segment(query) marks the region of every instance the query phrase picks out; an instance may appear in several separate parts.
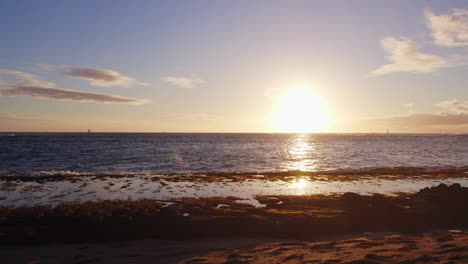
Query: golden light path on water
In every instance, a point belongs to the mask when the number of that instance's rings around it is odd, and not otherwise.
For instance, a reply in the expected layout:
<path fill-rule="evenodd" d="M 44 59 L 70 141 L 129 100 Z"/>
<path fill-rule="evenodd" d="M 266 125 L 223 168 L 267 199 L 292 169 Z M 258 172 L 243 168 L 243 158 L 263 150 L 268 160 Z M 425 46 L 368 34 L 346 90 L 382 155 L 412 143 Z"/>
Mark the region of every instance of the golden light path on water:
<path fill-rule="evenodd" d="M 316 164 L 317 160 L 311 158 L 313 153 L 317 151 L 315 144 L 310 139 L 310 134 L 299 134 L 294 138 L 293 138 L 288 151 L 289 156 L 289 160 L 286 166 L 286 170 L 307 171 L 312 171 L 316 170 Z"/>
<path fill-rule="evenodd" d="M 291 185 L 287 188 L 292 189 L 293 189 L 296 195 L 303 195 L 306 193 L 305 190 L 307 186 L 310 182 L 302 178 L 299 179 L 294 181 L 293 181 Z"/>
<path fill-rule="evenodd" d="M 292 161 L 287 164 L 287 170 L 306 171 L 314 171 L 317 165 L 316 164 L 317 160 L 311 158 L 313 152 L 317 151 L 316 146 L 310 138 L 310 134 L 298 134 L 292 141 L 289 150 L 289 154 Z M 303 178 L 298 178 L 292 182 L 288 188 L 292 191 L 297 195 L 302 195 L 306 194 L 306 188 L 310 183 L 309 181 Z"/>

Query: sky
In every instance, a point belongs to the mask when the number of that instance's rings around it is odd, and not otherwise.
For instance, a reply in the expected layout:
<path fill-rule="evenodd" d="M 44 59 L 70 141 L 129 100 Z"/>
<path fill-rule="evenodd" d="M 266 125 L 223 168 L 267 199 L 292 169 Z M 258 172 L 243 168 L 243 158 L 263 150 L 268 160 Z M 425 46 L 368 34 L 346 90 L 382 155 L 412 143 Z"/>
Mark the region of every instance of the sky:
<path fill-rule="evenodd" d="M 117 1 L 46 1 L 0 0 L 0 131 L 85 132 L 89 129 L 98 132 L 268 132 L 382 133 L 387 131 L 405 133 L 468 133 L 468 5 L 467 1 L 256 1 L 197 1 Z"/>

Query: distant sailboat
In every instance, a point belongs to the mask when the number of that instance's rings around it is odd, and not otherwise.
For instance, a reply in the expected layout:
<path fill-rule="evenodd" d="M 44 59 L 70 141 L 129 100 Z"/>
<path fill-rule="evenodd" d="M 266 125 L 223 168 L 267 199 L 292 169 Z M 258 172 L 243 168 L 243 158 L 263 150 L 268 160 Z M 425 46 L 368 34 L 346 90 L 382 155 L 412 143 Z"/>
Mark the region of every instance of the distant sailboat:
<path fill-rule="evenodd" d="M 88 133 L 91 133 L 91 131 L 92 130 L 88 129 Z"/>

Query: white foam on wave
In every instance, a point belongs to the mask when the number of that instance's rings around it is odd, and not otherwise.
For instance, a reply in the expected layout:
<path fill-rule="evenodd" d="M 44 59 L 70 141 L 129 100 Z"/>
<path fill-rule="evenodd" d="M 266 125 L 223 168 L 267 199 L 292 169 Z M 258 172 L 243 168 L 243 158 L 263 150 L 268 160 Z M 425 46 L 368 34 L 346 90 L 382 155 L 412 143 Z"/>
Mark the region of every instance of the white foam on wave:
<path fill-rule="evenodd" d="M 238 198 L 237 202 L 248 203 L 254 206 L 265 206 L 256 200 L 256 196 L 263 195 L 267 196 L 286 195 L 302 195 L 325 194 L 325 195 L 352 192 L 362 194 L 369 194 L 376 193 L 390 195 L 401 192 L 409 193 L 418 191 L 423 188 L 436 186 L 441 183 L 448 184 L 458 183 L 468 188 L 468 178 L 430 179 L 415 179 L 411 180 L 395 179 L 371 179 L 352 181 L 331 181 L 315 180 L 305 177 L 290 182 L 282 181 L 250 180 L 246 182 L 187 182 L 153 181 L 153 176 L 140 176 L 138 177 L 102 177 L 98 178 L 88 177 L 79 178 L 75 181 L 49 181 L 45 182 L 29 181 L 23 182 L 0 180 L 0 206 L 9 206 L 16 207 L 20 206 L 49 205 L 54 206 L 64 202 L 78 202 L 110 200 L 136 200 L 144 198 L 170 202 L 165 202 L 166 206 L 173 204 L 177 200 L 183 198 L 226 197 L 230 196 Z"/>

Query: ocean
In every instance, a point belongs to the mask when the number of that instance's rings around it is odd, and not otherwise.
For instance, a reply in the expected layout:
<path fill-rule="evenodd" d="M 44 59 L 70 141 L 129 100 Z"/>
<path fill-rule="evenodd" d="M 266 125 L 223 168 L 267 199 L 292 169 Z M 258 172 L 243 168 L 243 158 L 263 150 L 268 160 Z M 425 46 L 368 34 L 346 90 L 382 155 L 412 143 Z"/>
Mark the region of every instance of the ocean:
<path fill-rule="evenodd" d="M 329 171 L 353 171 L 378 169 L 407 170 L 468 169 L 468 135 L 406 134 L 263 134 L 185 133 L 20 133 L 14 134 L 0 133 L 0 176 L 104 175 L 153 174 L 164 174 L 239 172 Z"/>

